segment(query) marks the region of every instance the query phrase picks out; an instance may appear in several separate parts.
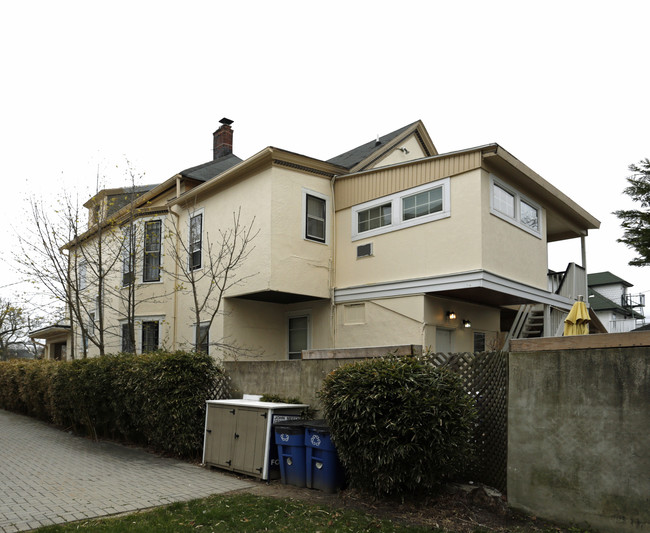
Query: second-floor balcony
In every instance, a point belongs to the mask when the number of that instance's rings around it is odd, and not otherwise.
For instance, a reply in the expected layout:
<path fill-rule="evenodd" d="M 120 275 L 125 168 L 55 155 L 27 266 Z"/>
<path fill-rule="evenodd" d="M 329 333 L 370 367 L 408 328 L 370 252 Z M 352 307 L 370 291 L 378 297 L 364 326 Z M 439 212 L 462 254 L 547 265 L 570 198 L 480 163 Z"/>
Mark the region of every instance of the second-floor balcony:
<path fill-rule="evenodd" d="M 621 297 L 621 303 L 622 307 L 628 308 L 645 307 L 645 294 L 623 294 Z"/>

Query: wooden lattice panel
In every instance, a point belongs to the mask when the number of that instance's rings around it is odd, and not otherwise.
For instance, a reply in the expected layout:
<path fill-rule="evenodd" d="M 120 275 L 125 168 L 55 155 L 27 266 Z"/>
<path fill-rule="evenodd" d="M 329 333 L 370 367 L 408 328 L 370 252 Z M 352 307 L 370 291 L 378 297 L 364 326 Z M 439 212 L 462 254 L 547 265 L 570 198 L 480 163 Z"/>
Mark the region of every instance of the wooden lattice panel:
<path fill-rule="evenodd" d="M 507 407 L 508 385 L 508 352 L 483 352 L 474 354 L 470 353 L 430 353 L 432 363 L 442 367 L 446 367 L 457 373 L 461 378 L 465 391 L 475 399 L 478 416 L 478 421 L 474 435 L 474 443 L 476 451 L 476 461 L 468 475 L 475 481 L 489 485 L 505 492 L 506 488 L 507 456 Z"/>

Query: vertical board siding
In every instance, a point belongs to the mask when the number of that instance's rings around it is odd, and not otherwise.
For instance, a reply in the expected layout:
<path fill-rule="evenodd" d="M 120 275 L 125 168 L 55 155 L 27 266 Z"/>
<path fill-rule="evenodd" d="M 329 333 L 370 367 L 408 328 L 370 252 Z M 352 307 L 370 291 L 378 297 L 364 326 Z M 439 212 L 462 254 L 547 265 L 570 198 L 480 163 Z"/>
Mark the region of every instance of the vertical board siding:
<path fill-rule="evenodd" d="M 389 167 L 341 177 L 336 181 L 335 188 L 336 209 L 341 210 L 377 198 L 385 196 L 430 182 L 472 170 L 481 167 L 482 154 L 479 150 L 474 152 L 426 159 L 420 162 Z"/>

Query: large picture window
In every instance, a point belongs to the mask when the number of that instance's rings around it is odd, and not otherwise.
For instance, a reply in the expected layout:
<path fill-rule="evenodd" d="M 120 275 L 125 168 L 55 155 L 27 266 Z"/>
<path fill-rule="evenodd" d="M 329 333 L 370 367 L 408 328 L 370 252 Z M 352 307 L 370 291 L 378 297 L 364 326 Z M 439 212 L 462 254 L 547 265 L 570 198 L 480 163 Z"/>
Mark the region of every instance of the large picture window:
<path fill-rule="evenodd" d="M 144 248 L 143 281 L 146 282 L 160 281 L 161 253 L 161 238 L 162 222 L 158 220 L 146 222 L 144 226 Z"/>
<path fill-rule="evenodd" d="M 491 213 L 516 226 L 524 230 L 537 236 L 541 236 L 541 208 L 534 202 L 527 198 L 514 188 L 502 182 L 494 176 L 491 176 Z"/>
<path fill-rule="evenodd" d="M 191 270 L 193 270 L 201 268 L 202 262 L 202 224 L 203 214 L 198 214 L 190 218 L 189 253 L 189 266 Z"/>
<path fill-rule="evenodd" d="M 434 182 L 402 191 L 355 206 L 352 211 L 352 241 L 361 239 L 448 217 L 450 216 L 450 195 L 449 191 L 450 181 L 448 177 Z"/>

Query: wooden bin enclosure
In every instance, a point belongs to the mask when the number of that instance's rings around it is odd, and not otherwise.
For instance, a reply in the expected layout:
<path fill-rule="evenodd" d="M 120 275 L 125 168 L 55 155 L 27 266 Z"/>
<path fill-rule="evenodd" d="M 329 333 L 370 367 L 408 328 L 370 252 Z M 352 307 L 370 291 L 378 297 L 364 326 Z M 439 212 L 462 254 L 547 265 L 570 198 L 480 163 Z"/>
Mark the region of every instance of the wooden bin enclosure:
<path fill-rule="evenodd" d="M 304 404 L 290 404 L 237 399 L 228 400 L 210 400 L 206 402 L 206 414 L 203 455 L 203 464 L 234 471 L 267 480 L 271 478 L 270 464 L 272 447 L 274 442 L 273 427 L 274 423 L 291 418 L 297 418 L 308 405 Z"/>

